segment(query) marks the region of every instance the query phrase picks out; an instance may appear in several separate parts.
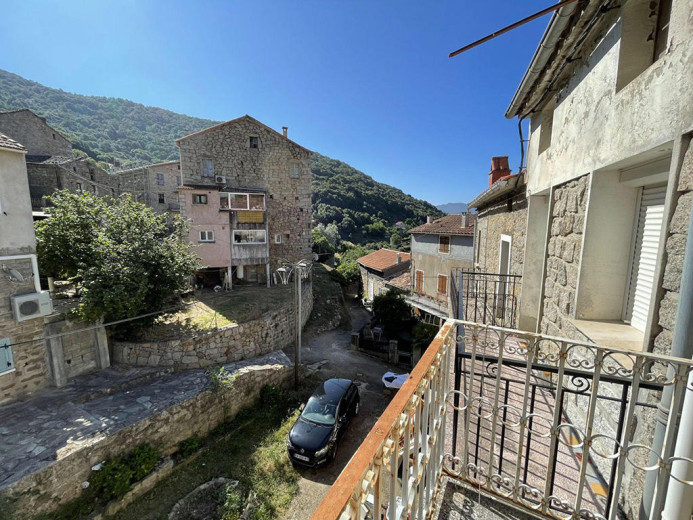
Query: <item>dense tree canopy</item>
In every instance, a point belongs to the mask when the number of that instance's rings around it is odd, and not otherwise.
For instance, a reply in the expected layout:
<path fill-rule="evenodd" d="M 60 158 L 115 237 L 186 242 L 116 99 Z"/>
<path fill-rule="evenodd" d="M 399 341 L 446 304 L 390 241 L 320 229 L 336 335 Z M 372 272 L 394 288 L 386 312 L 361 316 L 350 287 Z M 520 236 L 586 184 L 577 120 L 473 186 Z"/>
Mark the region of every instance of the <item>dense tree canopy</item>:
<path fill-rule="evenodd" d="M 133 317 L 164 309 L 174 295 L 187 290 L 189 277 L 197 269 L 197 259 L 185 237 L 185 225 L 179 217 L 156 214 L 149 208 L 126 197 L 114 200 L 95 197 L 87 193 L 77 194 L 61 191 L 51 197 L 50 218 L 36 222 L 37 251 L 41 271 L 48 276 L 73 278 L 79 285 L 82 298 L 76 314 L 82 319 L 93 321 L 103 318 L 109 321 Z"/>

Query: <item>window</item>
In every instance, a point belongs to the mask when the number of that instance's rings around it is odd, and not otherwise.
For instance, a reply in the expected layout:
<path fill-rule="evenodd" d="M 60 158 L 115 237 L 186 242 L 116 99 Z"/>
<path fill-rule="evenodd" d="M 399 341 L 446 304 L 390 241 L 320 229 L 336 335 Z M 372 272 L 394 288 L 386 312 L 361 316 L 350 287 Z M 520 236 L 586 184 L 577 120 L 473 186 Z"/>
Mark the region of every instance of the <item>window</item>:
<path fill-rule="evenodd" d="M 266 243 L 266 234 L 265 230 L 233 230 L 233 240 L 235 244 L 262 244 Z"/>
<path fill-rule="evenodd" d="M 213 231 L 200 231 L 199 238 L 200 242 L 214 242 L 214 235 Z"/>
<path fill-rule="evenodd" d="M 76 182 L 76 191 L 80 193 L 82 192 L 82 184 L 78 182 L 77 184 Z"/>
<path fill-rule="evenodd" d="M 158 173 L 157 175 L 156 173 L 157 181 L 157 185 L 163 186 L 165 183 L 164 174 L 160 173 Z"/>
<path fill-rule="evenodd" d="M 56 136 L 54 132 L 52 135 L 53 140 L 56 140 Z"/>
<path fill-rule="evenodd" d="M 415 275 L 415 292 L 418 293 L 423 293 L 424 285 L 424 272 L 420 270 L 416 270 Z"/>
<path fill-rule="evenodd" d="M 192 200 L 193 204 L 207 204 L 208 202 L 208 198 L 206 194 L 194 194 Z"/>
<path fill-rule="evenodd" d="M 205 177 L 214 177 L 214 173 L 213 164 L 212 160 L 207 159 L 202 161 L 202 176 Z"/>
<path fill-rule="evenodd" d="M 280 234 L 276 234 L 275 237 L 275 244 L 281 244 L 282 242 L 282 235 Z"/>
<path fill-rule="evenodd" d="M 256 149 L 259 148 L 259 138 L 256 136 L 250 136 L 249 139 L 249 147 L 252 148 Z"/>
<path fill-rule="evenodd" d="M 73 168 L 73 172 L 77 172 L 77 169 L 74 165 Z"/>
<path fill-rule="evenodd" d="M 450 236 L 441 235 L 439 238 L 439 252 L 441 253 L 448 254 L 450 251 Z"/>
<path fill-rule="evenodd" d="M 115 196 L 115 189 L 113 188 L 111 188 L 111 195 L 114 196 Z"/>
<path fill-rule="evenodd" d="M 14 371 L 14 365 L 12 351 L 9 338 L 2 338 L 0 341 L 0 374 L 6 373 Z"/>
<path fill-rule="evenodd" d="M 96 194 L 97 194 L 97 186 L 95 185 L 93 185 L 92 188 L 93 193 Z"/>
<path fill-rule="evenodd" d="M 94 170 L 91 167 L 89 170 L 90 180 L 93 181 L 95 180 Z"/>
<path fill-rule="evenodd" d="M 630 0 L 622 6 L 621 35 L 621 41 L 619 51 L 616 91 L 620 90 L 631 82 L 656 61 L 666 52 L 672 3 L 671 0 Z"/>
<path fill-rule="evenodd" d="M 229 193 L 230 207 L 233 210 L 240 210 L 265 211 L 265 195 L 261 193 L 260 194 L 254 193 L 250 194 L 246 193 Z"/>
<path fill-rule="evenodd" d="M 164 204 L 165 202 L 165 194 L 163 193 L 159 193 L 158 196 L 158 200 L 160 204 Z"/>
<path fill-rule="evenodd" d="M 299 165 L 295 163 L 291 165 L 290 176 L 292 178 L 299 178 L 300 174 L 300 172 Z"/>
<path fill-rule="evenodd" d="M 438 275 L 438 281 L 437 292 L 442 295 L 446 295 L 447 293 L 447 276 L 445 275 Z"/>

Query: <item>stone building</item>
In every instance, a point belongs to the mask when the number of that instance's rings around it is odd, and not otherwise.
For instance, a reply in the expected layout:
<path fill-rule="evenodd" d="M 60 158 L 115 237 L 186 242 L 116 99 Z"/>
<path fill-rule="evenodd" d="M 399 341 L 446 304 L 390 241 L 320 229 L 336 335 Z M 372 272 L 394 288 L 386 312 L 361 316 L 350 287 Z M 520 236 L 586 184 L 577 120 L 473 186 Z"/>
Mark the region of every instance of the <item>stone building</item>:
<path fill-rule="evenodd" d="M 410 304 L 421 311 L 440 317 L 448 317 L 451 308 L 449 304 L 450 297 L 451 279 L 458 269 L 471 269 L 473 265 L 473 244 L 475 215 L 467 213 L 462 214 L 448 215 L 436 220 L 429 218 L 427 223 L 411 229 L 411 254 L 412 260 L 411 269 L 412 293 L 407 299 Z"/>
<path fill-rule="evenodd" d="M 286 126 L 283 135 L 247 115 L 186 136 L 175 142 L 180 147 L 182 184 L 179 197 L 181 215 L 191 222 L 190 240 L 199 246 L 197 251 L 206 270 L 203 274 L 207 283 L 221 283 L 226 277 L 230 283 L 271 283 L 271 273 L 285 261 L 292 262 L 311 258 L 311 186 L 310 151 L 288 139 Z"/>
<path fill-rule="evenodd" d="M 463 280 L 463 284 L 468 283 L 476 284 L 474 295 L 480 296 L 497 308 L 496 314 L 502 312 L 505 319 L 500 321 L 511 326 L 518 326 L 516 317 L 517 307 L 521 294 L 521 284 L 519 277 L 508 277 L 522 274 L 525 250 L 525 241 L 527 222 L 527 200 L 525 194 L 525 173 L 512 174 L 509 168 L 507 156 L 492 157 L 492 166 L 489 175 L 489 187 L 468 204 L 468 207 L 477 209 L 477 216 L 474 245 L 474 266 L 477 273 L 472 280 Z"/>
<path fill-rule="evenodd" d="M 148 206 L 158 213 L 175 212 L 180 211 L 180 205 L 178 199 L 178 190 L 182 182 L 180 168 L 180 161 L 169 161 L 120 171 L 116 174 L 121 194 L 129 193 L 133 199 Z"/>
<path fill-rule="evenodd" d="M 387 249 L 381 249 L 357 259 L 361 276 L 361 281 L 365 299 L 372 301 L 373 297 L 379 295 L 388 291 L 391 286 L 392 280 L 409 271 L 411 262 L 411 254 Z"/>
<path fill-rule="evenodd" d="M 46 119 L 27 109 L 0 111 L 0 131 L 19 142 L 26 143 L 26 163 L 32 207 L 35 211 L 40 211 L 46 206 L 43 197 L 51 194 L 57 190 L 64 189 L 74 192 L 88 191 L 98 196 L 119 196 L 119 186 L 117 177 L 110 175 L 89 158 L 77 158 L 73 156 L 71 143 L 56 130 L 46 123 Z"/>
<path fill-rule="evenodd" d="M 527 218 L 520 317 L 524 329 L 641 352 L 648 351 L 690 357 L 693 353 L 671 350 L 679 323 L 676 319 L 683 270 L 693 268 L 683 262 L 693 195 L 693 90 L 681 86 L 689 84 L 693 67 L 693 0 L 658 1 L 630 0 L 623 2 L 569 4 L 555 13 L 505 116 L 530 120 L 526 181 Z M 645 486 L 627 463 L 621 504 L 628 517 L 638 517 L 640 508 L 648 512 L 654 485 L 647 476 Z M 658 451 L 661 447 L 654 425 L 661 422 L 650 409 L 637 410 L 638 426 L 630 434 L 634 441 Z M 574 424 L 585 424 L 585 410 L 567 405 L 566 412 Z M 632 456 L 641 466 L 648 465 L 647 457 Z M 615 421 L 602 429 L 618 427 Z"/>
<path fill-rule="evenodd" d="M 51 311 L 49 293 L 41 291 L 36 255 L 36 247 L 25 161 L 26 150 L 21 144 L 0 133 L 0 176 L 2 183 L 0 196 L 0 403 L 11 400 L 17 396 L 45 386 L 48 381 L 45 346 L 43 339 L 43 316 Z"/>

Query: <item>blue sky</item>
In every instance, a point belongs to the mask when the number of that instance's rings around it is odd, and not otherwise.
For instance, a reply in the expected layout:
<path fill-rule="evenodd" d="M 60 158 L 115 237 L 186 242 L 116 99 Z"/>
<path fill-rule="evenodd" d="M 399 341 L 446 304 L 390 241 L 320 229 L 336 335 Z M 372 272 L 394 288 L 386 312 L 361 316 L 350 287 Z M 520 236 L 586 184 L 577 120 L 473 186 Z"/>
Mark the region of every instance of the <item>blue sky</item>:
<path fill-rule="evenodd" d="M 199 117 L 225 121 L 247 113 L 278 130 L 288 125 L 290 137 L 307 148 L 346 162 L 379 180 L 436 204 L 470 200 L 487 186 L 492 155 L 509 155 L 513 171 L 519 166 L 519 140 L 516 120 L 505 120 L 504 113 L 548 22 L 550 14 L 452 59 L 447 57 L 451 51 L 554 3 L 546 0 L 451 0 L 423 1 L 345 0 L 145 1 L 137 0 L 101 1 L 2 1 L 4 17 L 0 18 L 0 67 L 48 86 L 82 94 L 118 97 Z"/>

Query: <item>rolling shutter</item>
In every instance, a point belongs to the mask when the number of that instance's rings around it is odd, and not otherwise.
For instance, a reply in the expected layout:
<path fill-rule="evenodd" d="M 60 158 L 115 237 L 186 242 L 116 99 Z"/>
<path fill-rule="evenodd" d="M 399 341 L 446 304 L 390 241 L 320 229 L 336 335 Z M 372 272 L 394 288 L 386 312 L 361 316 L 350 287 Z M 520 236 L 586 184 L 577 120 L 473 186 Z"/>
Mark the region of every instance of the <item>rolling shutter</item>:
<path fill-rule="evenodd" d="M 660 241 L 660 236 L 663 220 L 666 186 L 656 186 L 658 187 L 643 188 L 638 218 L 630 280 L 626 316 L 626 321 L 641 332 L 645 331 L 655 279 L 655 270 Z"/>

